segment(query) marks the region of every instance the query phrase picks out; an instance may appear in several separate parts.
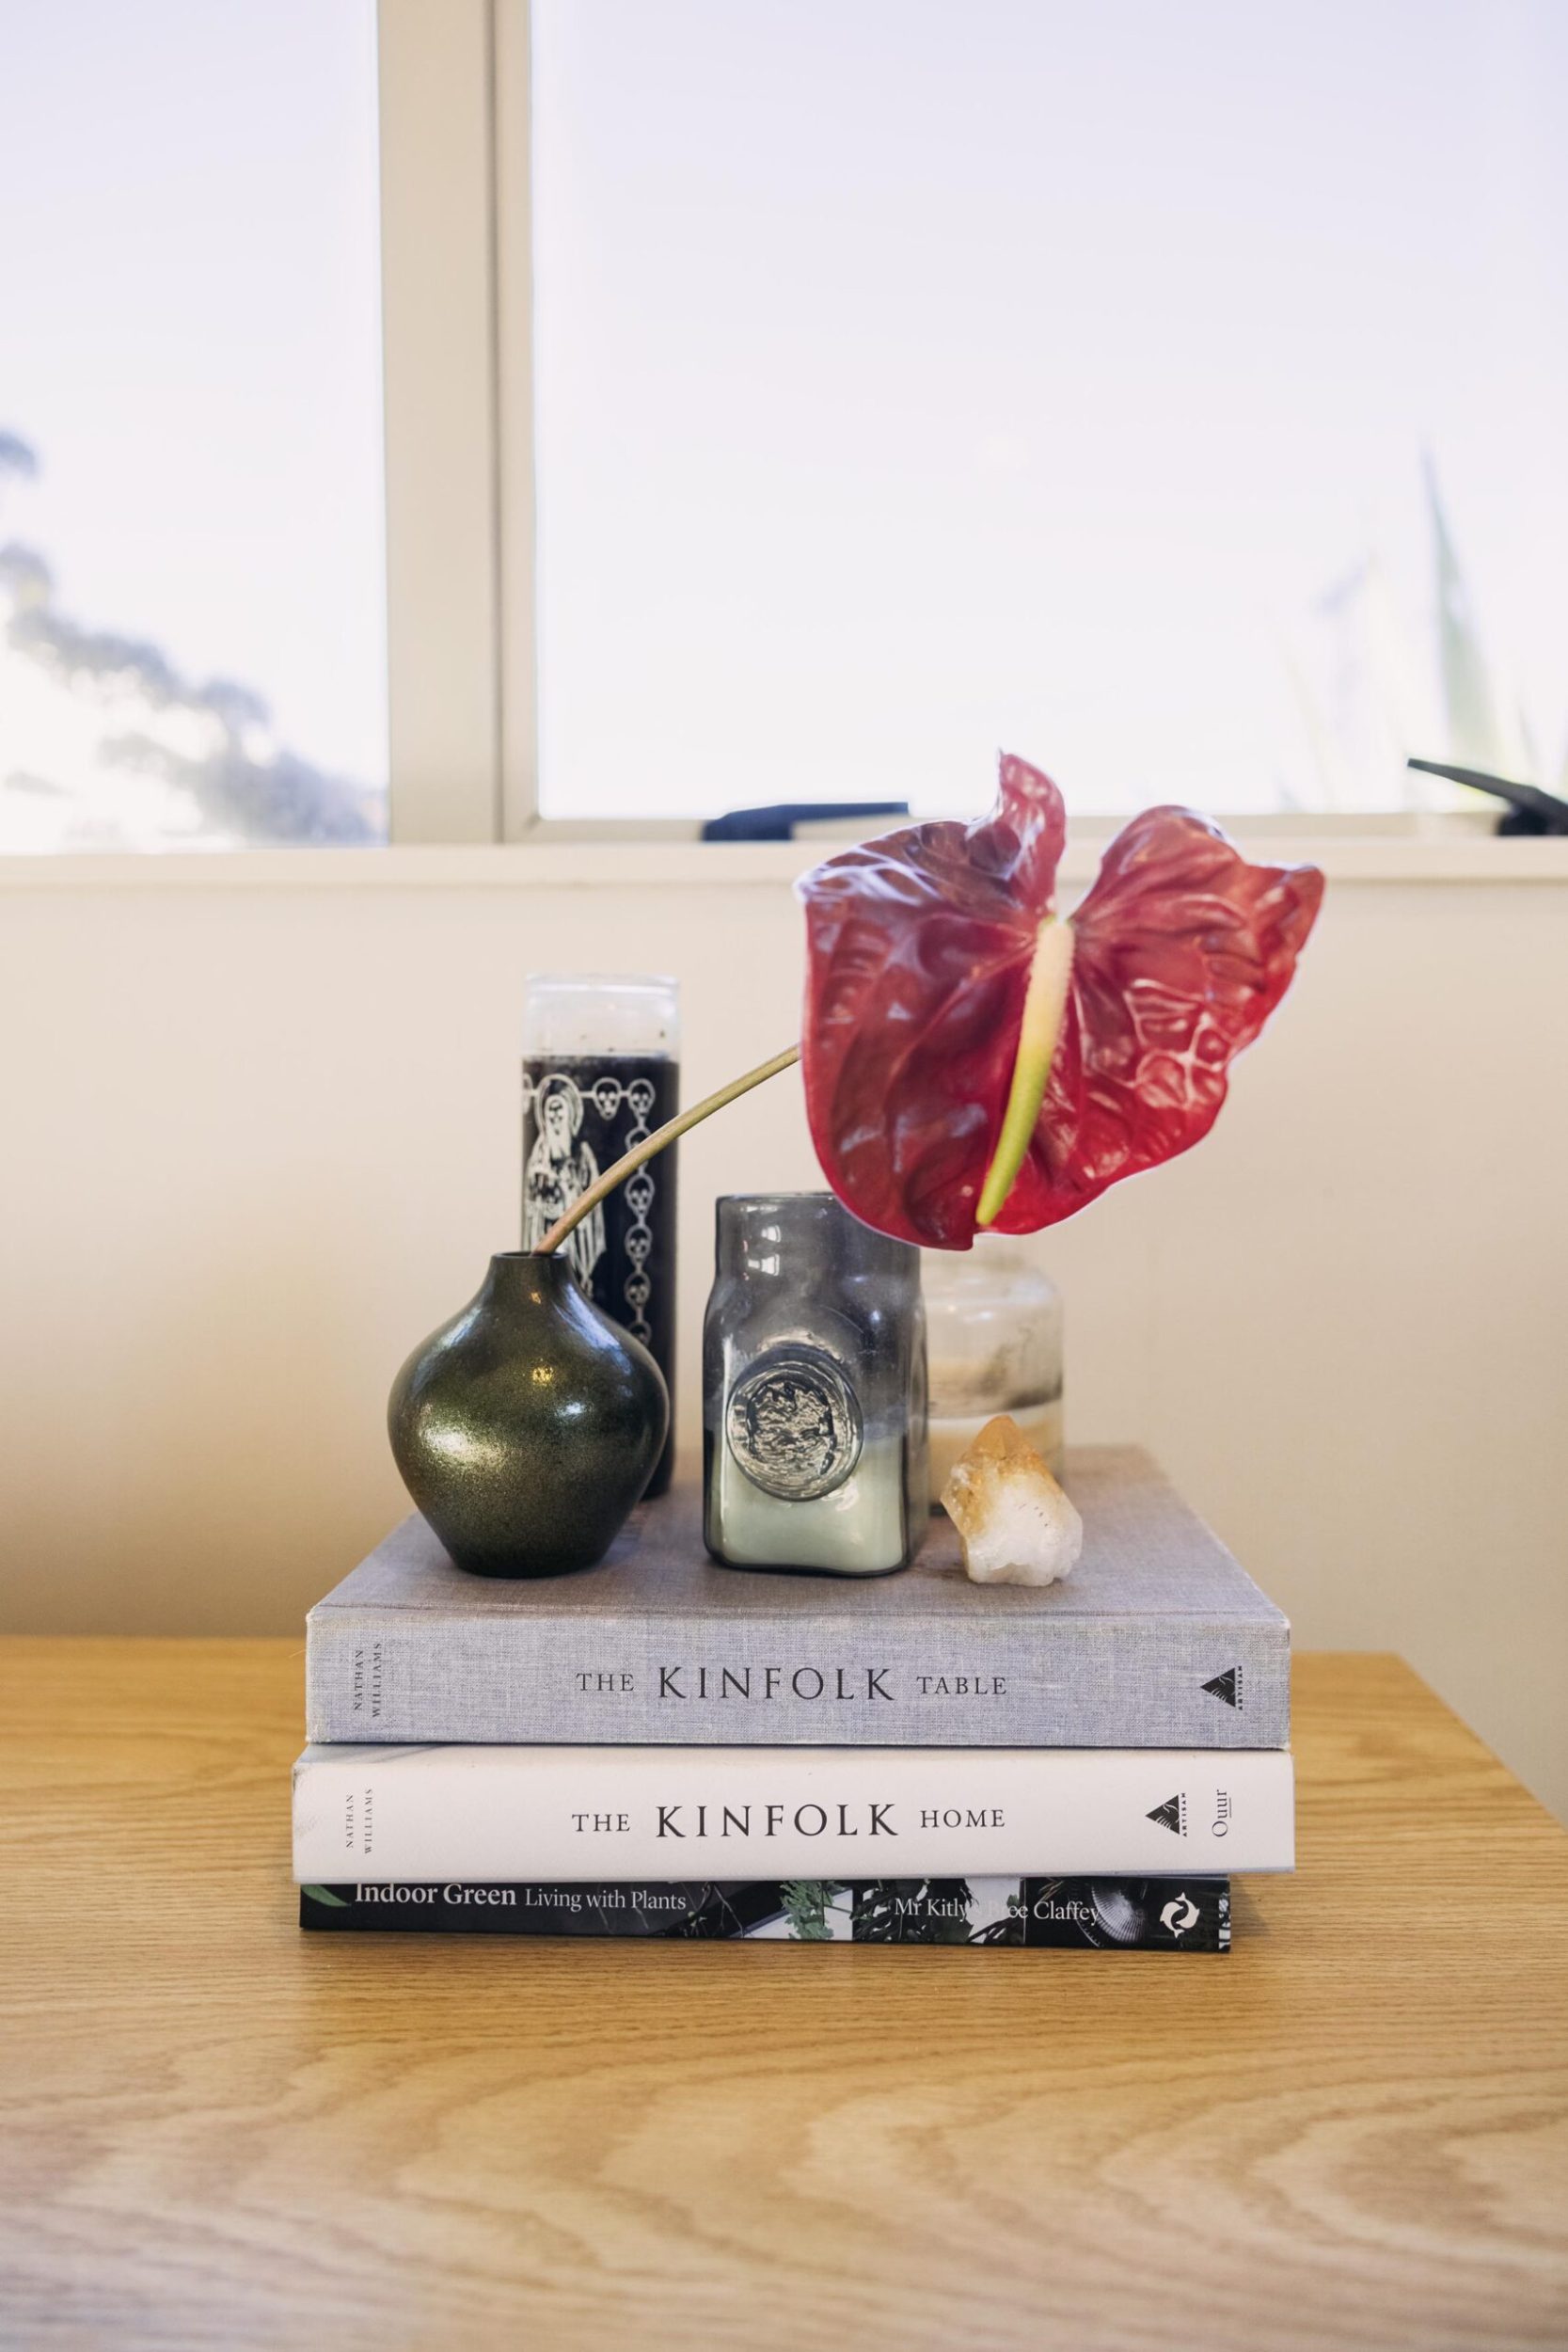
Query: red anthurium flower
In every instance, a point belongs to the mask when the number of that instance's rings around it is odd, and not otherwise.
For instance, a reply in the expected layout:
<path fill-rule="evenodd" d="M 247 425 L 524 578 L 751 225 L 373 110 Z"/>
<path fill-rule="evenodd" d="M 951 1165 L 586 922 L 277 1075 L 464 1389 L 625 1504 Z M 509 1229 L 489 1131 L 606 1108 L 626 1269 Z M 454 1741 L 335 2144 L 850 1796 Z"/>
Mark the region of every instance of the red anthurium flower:
<path fill-rule="evenodd" d="M 1003 757 L 998 805 L 984 821 L 917 824 L 842 852 L 802 879 L 809 962 L 801 1057 L 812 1135 L 832 1189 L 863 1222 L 916 1244 L 965 1249 L 979 1229 L 1030 1232 L 1073 1215 L 1119 1179 L 1155 1166 L 1197 1143 L 1218 1116 L 1231 1057 L 1253 1041 L 1285 992 L 1323 897 L 1319 870 L 1251 866 L 1211 821 L 1180 807 L 1154 807 L 1132 820 L 1111 844 L 1095 884 L 1068 920 L 1055 914 L 1054 883 L 1065 835 L 1064 803 L 1051 779 L 1018 759 Z"/>

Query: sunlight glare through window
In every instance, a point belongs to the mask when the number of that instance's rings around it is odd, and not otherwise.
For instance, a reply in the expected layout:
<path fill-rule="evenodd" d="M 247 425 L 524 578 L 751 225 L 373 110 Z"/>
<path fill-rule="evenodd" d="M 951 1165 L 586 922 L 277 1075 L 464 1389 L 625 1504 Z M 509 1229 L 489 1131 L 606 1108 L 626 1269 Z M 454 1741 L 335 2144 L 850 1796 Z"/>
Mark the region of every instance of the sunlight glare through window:
<path fill-rule="evenodd" d="M 1181 800 L 1217 810 L 1390 808 L 1433 791 L 1402 771 L 1409 752 L 1560 783 L 1568 707 L 1567 289 L 1560 246 L 1568 206 L 1568 10 L 1553 0 L 1126 0 L 1097 9 L 1074 0 L 535 0 L 533 69 L 542 808 L 546 817 L 672 816 L 781 800 L 908 796 L 922 812 L 967 813 L 988 798 L 998 745 L 1050 767 L 1080 808 Z"/>

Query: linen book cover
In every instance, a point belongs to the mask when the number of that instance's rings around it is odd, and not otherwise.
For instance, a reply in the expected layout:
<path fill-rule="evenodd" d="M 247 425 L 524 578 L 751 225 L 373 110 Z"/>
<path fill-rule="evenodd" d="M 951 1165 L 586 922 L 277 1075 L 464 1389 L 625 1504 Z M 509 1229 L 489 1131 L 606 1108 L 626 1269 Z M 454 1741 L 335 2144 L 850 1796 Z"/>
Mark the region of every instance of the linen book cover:
<path fill-rule="evenodd" d="M 964 1577 L 957 1532 L 939 1514 L 912 1567 L 893 1577 L 852 1581 L 718 1566 L 703 1549 L 700 1494 L 687 1486 L 641 1507 L 601 1566 L 566 1578 L 512 1581 L 472 1577 L 455 1568 L 422 1518 L 410 1518 L 309 1613 L 307 1639 L 307 1730 L 311 1741 L 1148 1747 L 1277 1748 L 1289 1740 L 1289 1623 L 1139 1449 L 1090 1448 L 1069 1453 L 1065 1483 L 1085 1521 L 1085 1552 L 1069 1579 L 1047 1588 L 974 1585 Z"/>

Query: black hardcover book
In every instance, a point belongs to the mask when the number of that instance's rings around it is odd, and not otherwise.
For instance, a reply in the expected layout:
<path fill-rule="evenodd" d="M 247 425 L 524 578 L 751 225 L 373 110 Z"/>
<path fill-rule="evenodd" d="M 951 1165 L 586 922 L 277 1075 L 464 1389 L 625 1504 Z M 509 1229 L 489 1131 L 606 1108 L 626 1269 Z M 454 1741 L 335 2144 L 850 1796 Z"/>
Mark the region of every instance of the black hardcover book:
<path fill-rule="evenodd" d="M 314 1931 L 692 1940 L 789 1940 L 817 1943 L 935 1944 L 974 1947 L 1224 1952 L 1229 1948 L 1229 1882 L 1226 1879 L 976 1878 L 873 1881 L 651 1882 L 515 1884 L 404 1883 L 305 1885 L 300 1888 L 300 1926 Z"/>

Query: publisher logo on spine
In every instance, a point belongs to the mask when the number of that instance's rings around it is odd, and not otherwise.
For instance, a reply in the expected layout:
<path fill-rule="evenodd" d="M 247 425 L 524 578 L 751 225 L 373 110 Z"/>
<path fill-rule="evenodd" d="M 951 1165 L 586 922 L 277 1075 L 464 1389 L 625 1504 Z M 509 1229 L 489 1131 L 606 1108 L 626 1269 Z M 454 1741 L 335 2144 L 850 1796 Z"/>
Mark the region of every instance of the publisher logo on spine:
<path fill-rule="evenodd" d="M 1239 1664 L 1231 1666 L 1201 1685 L 1204 1692 L 1239 1711 L 1244 1708 L 1243 1670 Z"/>
<path fill-rule="evenodd" d="M 1164 1905 L 1160 1915 L 1161 1925 L 1178 1940 L 1196 1925 L 1199 1917 L 1198 1907 L 1183 1890 Z"/>
<path fill-rule="evenodd" d="M 1181 1836 L 1186 1836 L 1186 1810 L 1184 1794 L 1177 1792 L 1147 1814 L 1147 1819 Z"/>

